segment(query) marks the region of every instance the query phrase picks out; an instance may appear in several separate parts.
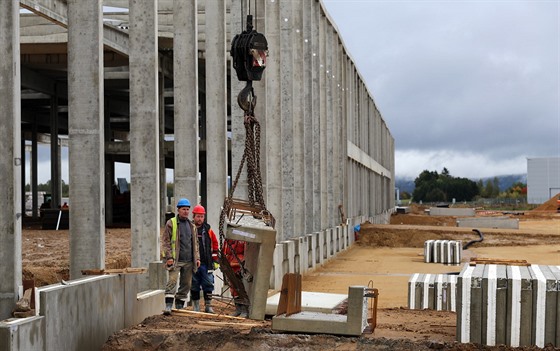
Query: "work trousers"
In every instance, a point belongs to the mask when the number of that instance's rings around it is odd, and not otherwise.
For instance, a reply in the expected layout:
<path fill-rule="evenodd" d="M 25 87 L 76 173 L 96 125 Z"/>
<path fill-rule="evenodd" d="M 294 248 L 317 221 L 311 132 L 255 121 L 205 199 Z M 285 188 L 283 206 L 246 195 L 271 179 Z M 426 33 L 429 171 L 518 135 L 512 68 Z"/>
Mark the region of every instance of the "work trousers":
<path fill-rule="evenodd" d="M 166 286 L 165 295 L 167 297 L 175 297 L 176 300 L 186 301 L 189 292 L 191 288 L 193 273 L 193 262 L 177 262 L 173 270 L 169 271 L 169 278 L 168 282 Z M 179 287 L 176 293 L 175 293 L 178 277 L 179 279 Z"/>
<path fill-rule="evenodd" d="M 201 289 L 206 295 L 212 294 L 214 290 L 214 277 L 213 272 L 209 272 L 205 265 L 201 265 L 195 274 L 193 274 L 192 279 L 191 295 L 191 299 L 196 300 L 200 300 L 200 293 Z"/>

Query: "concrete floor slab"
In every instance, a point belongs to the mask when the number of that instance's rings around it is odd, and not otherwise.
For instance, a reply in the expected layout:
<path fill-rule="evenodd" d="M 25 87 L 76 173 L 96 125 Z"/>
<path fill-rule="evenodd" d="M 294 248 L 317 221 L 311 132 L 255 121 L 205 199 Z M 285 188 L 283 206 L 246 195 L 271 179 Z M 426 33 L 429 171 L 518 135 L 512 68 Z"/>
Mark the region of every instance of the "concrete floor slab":
<path fill-rule="evenodd" d="M 302 291 L 301 305 L 302 311 L 328 313 L 331 313 L 334 308 L 349 297 L 345 294 L 323 293 Z M 280 291 L 267 299 L 266 308 L 266 315 L 276 315 L 277 310 L 280 297 Z"/>

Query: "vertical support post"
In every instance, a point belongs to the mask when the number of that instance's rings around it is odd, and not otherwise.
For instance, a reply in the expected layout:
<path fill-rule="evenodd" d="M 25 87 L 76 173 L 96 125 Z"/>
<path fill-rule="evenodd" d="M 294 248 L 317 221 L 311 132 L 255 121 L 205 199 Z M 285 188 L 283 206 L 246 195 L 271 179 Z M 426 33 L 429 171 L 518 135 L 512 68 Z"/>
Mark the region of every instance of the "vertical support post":
<path fill-rule="evenodd" d="M 207 214 L 208 222 L 216 231 L 219 227 L 219 216 L 224 199 L 227 193 L 227 129 L 227 110 L 226 97 L 227 93 L 226 78 L 226 47 L 225 43 L 226 31 L 225 15 L 226 11 L 225 0 L 215 0 L 206 3 L 206 87 L 206 141 Z"/>
<path fill-rule="evenodd" d="M 12 309 L 19 297 L 22 284 L 21 241 L 21 142 L 20 59 L 19 26 L 19 1 L 12 0 L 0 2 L 0 51 L 3 55 L 0 65 L 0 119 L 2 126 L 0 134 L 0 179 L 4 185 L 3 192 L 0 202 L 0 260 L 2 264 L 0 270 L 1 277 L 0 284 L 0 320 L 10 317 Z"/>
<path fill-rule="evenodd" d="M 101 2 L 86 2 L 75 0 L 68 0 L 68 72 L 69 118 L 69 145 L 70 185 L 70 197 L 72 201 L 72 215 L 70 219 L 70 277 L 74 279 L 82 276 L 81 269 L 103 269 L 105 262 L 104 195 L 104 126 L 103 118 L 104 106 L 103 57 L 102 6 Z"/>
<path fill-rule="evenodd" d="M 231 90 L 230 98 L 231 106 L 231 169 L 232 177 L 236 176 L 244 151 L 246 134 L 244 124 L 244 112 L 239 106 L 237 102 L 237 97 L 239 93 L 245 86 L 246 82 L 238 80 L 236 72 L 233 66 L 233 60 L 231 60 L 230 68 Z M 229 44 L 232 41 L 234 36 L 246 30 L 246 18 L 241 17 L 249 7 L 248 0 L 236 0 L 231 2 L 230 19 L 230 33 Z M 257 103 L 255 111 L 255 115 L 261 126 L 261 131 L 266 121 L 263 105 L 265 103 L 264 89 L 260 89 L 262 82 L 253 82 L 253 88 L 257 97 Z M 235 197 L 243 199 L 248 198 L 248 190 L 246 166 L 245 164 L 235 190 Z M 258 19 L 254 17 L 253 22 L 255 28 L 258 28 Z M 261 142 L 265 140 L 261 136 Z M 262 8 L 259 3 L 258 8 Z M 230 179 L 233 183 L 234 178 Z"/>
<path fill-rule="evenodd" d="M 198 0 L 185 1 L 181 0 L 174 0 L 173 22 L 174 26 L 174 52 L 173 59 L 174 75 L 173 80 L 174 88 L 174 196 L 175 200 L 184 197 L 188 198 L 194 206 L 198 201 L 199 195 L 199 95 L 198 68 L 198 26 L 197 6 Z"/>
<path fill-rule="evenodd" d="M 51 96 L 50 117 L 50 153 L 51 167 L 50 171 L 51 177 L 51 194 L 52 204 L 54 208 L 61 205 L 61 174 L 60 153 L 60 149 L 58 137 L 59 126 L 58 121 L 58 98 L 56 94 Z"/>
<path fill-rule="evenodd" d="M 132 250 L 131 255 L 133 267 L 148 267 L 149 263 L 159 259 L 160 203 L 159 135 L 158 62 L 158 36 L 157 1 L 129 0 L 130 27 L 129 31 L 130 43 L 130 83 L 131 175 L 131 214 Z M 147 288 L 148 282 L 140 283 L 140 288 Z"/>
<path fill-rule="evenodd" d="M 284 238 L 282 222 L 283 212 L 282 173 L 278 171 L 283 169 L 282 160 L 282 151 L 280 147 L 282 139 L 282 133 L 281 118 L 272 118 L 272 116 L 280 116 L 281 110 L 281 104 L 280 93 L 281 89 L 280 52 L 280 6 L 279 1 L 272 2 L 268 1 L 265 4 L 265 31 L 269 50 L 272 54 L 267 58 L 267 67 L 264 75 L 266 88 L 266 116 L 271 116 L 266 121 L 266 127 L 264 131 L 266 143 L 265 147 L 266 163 L 266 175 L 267 207 L 277 220 L 276 229 L 278 239 Z M 259 108 L 259 102 L 256 107 Z"/>
<path fill-rule="evenodd" d="M 318 231 L 322 229 L 323 221 L 322 204 L 322 179 L 323 175 L 321 170 L 322 150 L 321 152 L 322 141 L 321 136 L 322 132 L 321 127 L 321 101 L 322 91 L 320 83 L 321 72 L 320 63 L 320 18 L 321 18 L 319 2 L 313 1 L 309 1 L 311 24 L 310 42 L 311 48 L 311 94 L 312 104 L 311 106 L 312 120 L 311 136 L 312 142 L 313 195 L 313 227 L 312 231 Z"/>
<path fill-rule="evenodd" d="M 303 11 L 304 1 L 299 2 L 290 2 L 291 6 L 291 27 L 292 45 L 293 50 L 292 55 L 293 68 L 292 89 L 292 101 L 293 159 L 292 176 L 294 184 L 293 201 L 293 213 L 292 217 L 293 225 L 293 230 L 290 237 L 299 237 L 305 233 L 305 223 L 312 220 L 312 214 L 305 215 L 305 166 L 306 162 L 304 147 L 304 132 L 305 128 L 304 115 L 304 69 L 303 52 L 304 48 L 303 37 Z"/>

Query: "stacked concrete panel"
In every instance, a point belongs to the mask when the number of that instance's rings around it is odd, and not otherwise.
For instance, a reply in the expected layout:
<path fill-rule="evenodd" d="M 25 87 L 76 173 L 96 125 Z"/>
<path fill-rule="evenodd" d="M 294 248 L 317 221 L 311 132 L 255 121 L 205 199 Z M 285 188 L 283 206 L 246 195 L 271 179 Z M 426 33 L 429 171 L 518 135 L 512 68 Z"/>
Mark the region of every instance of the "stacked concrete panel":
<path fill-rule="evenodd" d="M 273 255 L 273 267 L 270 278 L 270 288 L 275 289 L 281 289 L 282 277 L 287 273 L 299 273 L 303 274 L 309 270 L 321 265 L 328 260 L 334 257 L 339 253 L 347 249 L 354 242 L 354 235 L 353 230 L 349 230 L 347 226 L 339 226 L 277 243 Z"/>
<path fill-rule="evenodd" d="M 428 274 L 415 273 L 411 277 L 408 283 L 408 309 L 425 309 L 444 310 L 455 311 L 456 308 L 455 303 L 456 286 L 457 276 L 445 274 Z"/>
<path fill-rule="evenodd" d="M 449 240 L 427 240 L 424 244 L 424 262 L 429 263 L 460 264 L 461 260 L 462 249 L 462 245 L 461 241 Z"/>
<path fill-rule="evenodd" d="M 510 266 L 489 264 L 473 266 L 465 265 L 458 278 L 457 295 L 457 340 L 466 343 L 478 343 L 490 346 L 505 344 L 512 347 L 527 346 L 534 346 L 543 347 L 548 344 L 555 346 L 560 346 L 560 315 L 558 307 L 560 272 L 558 266 L 533 265 L 529 266 Z"/>

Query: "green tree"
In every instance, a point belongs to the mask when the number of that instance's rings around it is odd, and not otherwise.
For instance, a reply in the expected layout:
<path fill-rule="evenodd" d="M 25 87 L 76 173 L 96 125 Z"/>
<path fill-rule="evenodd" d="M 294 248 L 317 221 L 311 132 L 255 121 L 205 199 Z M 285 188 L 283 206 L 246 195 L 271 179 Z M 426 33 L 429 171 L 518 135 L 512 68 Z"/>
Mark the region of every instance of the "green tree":
<path fill-rule="evenodd" d="M 415 180 L 415 189 L 413 193 L 413 197 L 415 201 L 425 201 L 429 202 L 448 201 L 455 199 L 458 201 L 470 201 L 480 193 L 479 188 L 476 183 L 466 178 L 457 178 L 452 176 L 447 168 L 444 168 L 441 174 L 435 171 L 424 170 Z"/>

